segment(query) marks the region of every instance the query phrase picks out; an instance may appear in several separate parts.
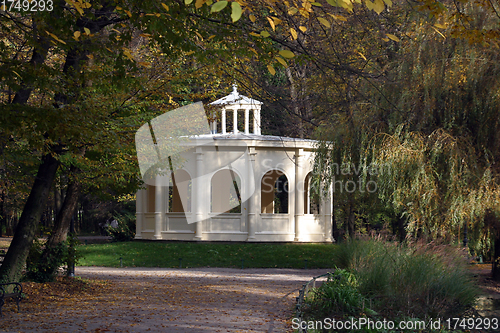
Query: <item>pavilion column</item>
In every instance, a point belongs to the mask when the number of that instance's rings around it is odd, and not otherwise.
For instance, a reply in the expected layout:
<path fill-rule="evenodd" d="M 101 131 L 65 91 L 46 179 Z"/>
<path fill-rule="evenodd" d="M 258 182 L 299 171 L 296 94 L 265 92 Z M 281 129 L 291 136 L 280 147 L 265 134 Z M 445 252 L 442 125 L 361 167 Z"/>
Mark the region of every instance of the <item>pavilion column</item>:
<path fill-rule="evenodd" d="M 244 110 L 245 114 L 245 134 L 249 134 L 249 111 L 250 111 L 248 107 L 247 106 Z"/>
<path fill-rule="evenodd" d="M 147 194 L 145 189 L 139 189 L 136 193 L 136 230 L 135 239 L 142 239 L 142 231 L 144 223 L 146 207 L 146 203 L 145 201 Z"/>
<path fill-rule="evenodd" d="M 304 214 L 304 186 L 303 151 L 302 147 L 296 150 L 295 155 L 295 191 L 294 189 L 295 197 L 295 213 L 294 217 L 295 225 L 295 236 L 294 241 L 301 241 L 302 237 L 300 225 L 300 221 Z"/>
<path fill-rule="evenodd" d="M 260 125 L 261 127 L 260 116 L 260 106 L 257 106 L 254 110 L 254 124 L 253 122 L 254 129 L 254 134 L 259 135 L 261 134 L 261 130 Z"/>
<path fill-rule="evenodd" d="M 163 195 L 164 189 L 162 185 L 161 178 L 160 176 L 156 176 L 155 193 L 155 223 L 154 234 L 153 239 L 162 239 L 161 231 L 163 226 L 166 213 L 165 208 Z"/>
<path fill-rule="evenodd" d="M 237 118 L 238 112 L 236 108 L 234 109 L 233 110 L 233 134 L 235 134 L 235 136 L 238 132 L 237 122 Z"/>
<path fill-rule="evenodd" d="M 224 108 L 222 108 L 221 120 L 222 134 L 226 134 L 226 109 Z"/>
<path fill-rule="evenodd" d="M 248 220 L 248 236 L 247 241 L 255 240 L 255 231 L 257 223 L 257 216 L 259 207 L 257 203 L 258 199 L 258 194 L 257 187 L 256 185 L 254 193 L 247 193 L 248 201 L 247 222 Z M 252 165 L 248 168 L 247 180 L 245 184 L 246 191 L 249 191 L 251 187 L 249 183 L 250 179 L 254 179 L 255 161 L 256 156 L 255 147 L 249 147 L 249 151 L 250 163 Z"/>
<path fill-rule="evenodd" d="M 204 218 L 204 211 L 203 209 L 204 205 L 204 201 L 208 198 L 204 198 L 204 194 L 203 187 L 208 185 L 202 183 L 202 179 L 204 168 L 203 152 L 201 147 L 197 147 L 195 155 L 196 155 L 196 176 L 193 182 L 193 189 L 195 194 L 194 207 L 195 219 L 196 223 L 195 240 L 202 240 L 202 234 L 203 230 L 202 225 Z"/>

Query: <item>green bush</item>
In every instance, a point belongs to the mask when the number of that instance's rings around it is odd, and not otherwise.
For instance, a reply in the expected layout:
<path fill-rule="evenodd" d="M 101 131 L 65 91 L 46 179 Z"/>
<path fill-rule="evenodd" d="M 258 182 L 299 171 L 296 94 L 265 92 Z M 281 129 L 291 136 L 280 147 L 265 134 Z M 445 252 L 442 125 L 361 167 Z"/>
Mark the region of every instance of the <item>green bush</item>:
<path fill-rule="evenodd" d="M 358 316 L 364 313 L 373 311 L 365 308 L 368 303 L 367 299 L 360 293 L 358 282 L 355 275 L 343 269 L 337 269 L 334 273 L 330 274 L 327 280 L 318 288 L 312 290 L 305 301 L 311 306 L 311 311 L 321 316 L 338 316 L 342 317 L 346 315 L 351 316 Z"/>
<path fill-rule="evenodd" d="M 357 240 L 344 243 L 339 246 L 335 259 L 338 265 L 347 269 L 355 275 L 358 280 L 360 293 L 366 297 L 377 301 L 381 310 L 387 315 L 407 316 L 425 318 L 451 315 L 459 313 L 471 307 L 475 301 L 478 293 L 467 268 L 465 257 L 459 248 L 448 245 L 415 244 L 403 245 L 396 243 L 371 240 L 366 242 Z"/>
<path fill-rule="evenodd" d="M 113 217 L 116 222 L 116 226 L 113 226 L 113 222 L 112 224 L 106 226 L 106 231 L 108 235 L 112 237 L 113 241 L 119 242 L 128 241 L 134 239 L 136 226 L 135 225 L 136 220 L 135 213 L 127 212 L 119 213 L 115 211 Z"/>
<path fill-rule="evenodd" d="M 53 281 L 58 272 L 59 268 L 67 265 L 72 262 L 76 263 L 78 260 L 78 255 L 76 251 L 76 245 L 78 245 L 78 238 L 71 233 L 66 241 L 58 244 L 45 254 L 46 258 L 41 258 L 44 254 L 45 247 L 43 242 L 37 239 L 32 244 L 26 263 L 26 272 L 24 275 L 24 280 L 39 282 L 46 282 Z"/>

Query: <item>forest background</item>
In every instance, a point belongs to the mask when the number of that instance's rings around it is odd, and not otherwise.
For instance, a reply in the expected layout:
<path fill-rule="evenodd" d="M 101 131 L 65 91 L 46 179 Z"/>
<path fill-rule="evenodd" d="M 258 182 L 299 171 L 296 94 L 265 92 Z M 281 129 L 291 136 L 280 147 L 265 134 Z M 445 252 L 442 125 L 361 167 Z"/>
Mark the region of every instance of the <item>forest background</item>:
<path fill-rule="evenodd" d="M 133 219 L 135 192 L 140 185 L 133 135 L 142 124 L 167 111 L 197 101 L 210 102 L 227 94 L 235 81 L 240 92 L 264 102 L 262 132 L 267 134 L 318 139 L 322 144 L 315 165 L 318 184 L 323 181 L 360 183 L 357 191 L 334 189 L 334 238 L 339 240 L 377 232 L 401 241 L 418 239 L 461 244 L 466 237 L 469 253 L 493 260 L 493 276 L 500 279 L 496 258 L 500 258 L 499 117 L 500 80 L 499 41 L 500 4 L 493 0 L 459 1 L 324 0 L 282 1 L 262 0 L 248 1 L 174 0 L 162 2 L 70 0 L 38 3 L 8 1 L 0 13 L 0 232 L 15 236 L 0 269 L 1 280 L 18 280 L 36 235 L 51 234 L 41 259 L 50 271 L 54 258 L 59 257 L 73 219 L 78 232 L 99 233 L 99 226 L 112 219 Z M 372 181 L 378 185 L 374 192 L 358 190 Z"/>

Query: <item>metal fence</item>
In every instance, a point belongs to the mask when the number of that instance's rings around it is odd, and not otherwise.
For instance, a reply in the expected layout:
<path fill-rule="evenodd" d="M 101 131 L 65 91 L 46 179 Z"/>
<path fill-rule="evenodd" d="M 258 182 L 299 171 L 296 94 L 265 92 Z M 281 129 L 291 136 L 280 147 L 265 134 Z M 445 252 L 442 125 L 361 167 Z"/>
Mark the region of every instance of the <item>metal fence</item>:
<path fill-rule="evenodd" d="M 299 295 L 296 299 L 296 316 L 299 320 L 299 322 L 303 322 L 305 299 L 311 290 L 317 287 L 317 283 L 324 283 L 333 272 L 328 273 L 324 274 L 314 277 L 309 281 L 305 284 L 302 287 L 299 291 Z M 302 325 L 299 329 L 299 333 L 307 333 L 307 328 L 303 328 Z"/>

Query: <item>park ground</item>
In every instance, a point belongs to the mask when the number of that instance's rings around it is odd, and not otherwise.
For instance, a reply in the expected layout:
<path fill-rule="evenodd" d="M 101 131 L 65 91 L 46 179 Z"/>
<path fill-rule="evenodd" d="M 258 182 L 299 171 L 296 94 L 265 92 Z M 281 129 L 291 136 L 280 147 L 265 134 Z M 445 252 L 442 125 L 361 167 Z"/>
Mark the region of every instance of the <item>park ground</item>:
<path fill-rule="evenodd" d="M 21 303 L 21 312 L 17 313 L 14 302 L 9 302 L 4 308 L 4 316 L 0 322 L 0 330 L 7 332 L 198 332 L 283 332 L 290 331 L 298 289 L 312 277 L 325 273 L 328 270 L 265 269 L 196 268 L 190 269 L 128 268 L 76 267 L 77 278 L 61 278 L 56 282 L 40 284 L 24 282 L 23 287 L 28 298 Z"/>
<path fill-rule="evenodd" d="M 193 332 L 291 332 L 295 303 L 299 288 L 313 277 L 326 273 L 328 269 L 216 268 L 148 268 L 136 267 L 120 268 L 98 267 L 76 267 L 76 278 L 59 277 L 56 282 L 44 283 L 23 282 L 25 297 L 21 303 L 21 312 L 16 311 L 15 302 L 9 301 L 3 308 L 4 315 L 0 322 L 0 331 L 7 332 Z M 483 293 L 478 303 L 481 315 L 500 317 L 496 305 L 500 297 L 500 284 L 489 278 L 491 264 L 469 266 Z"/>

